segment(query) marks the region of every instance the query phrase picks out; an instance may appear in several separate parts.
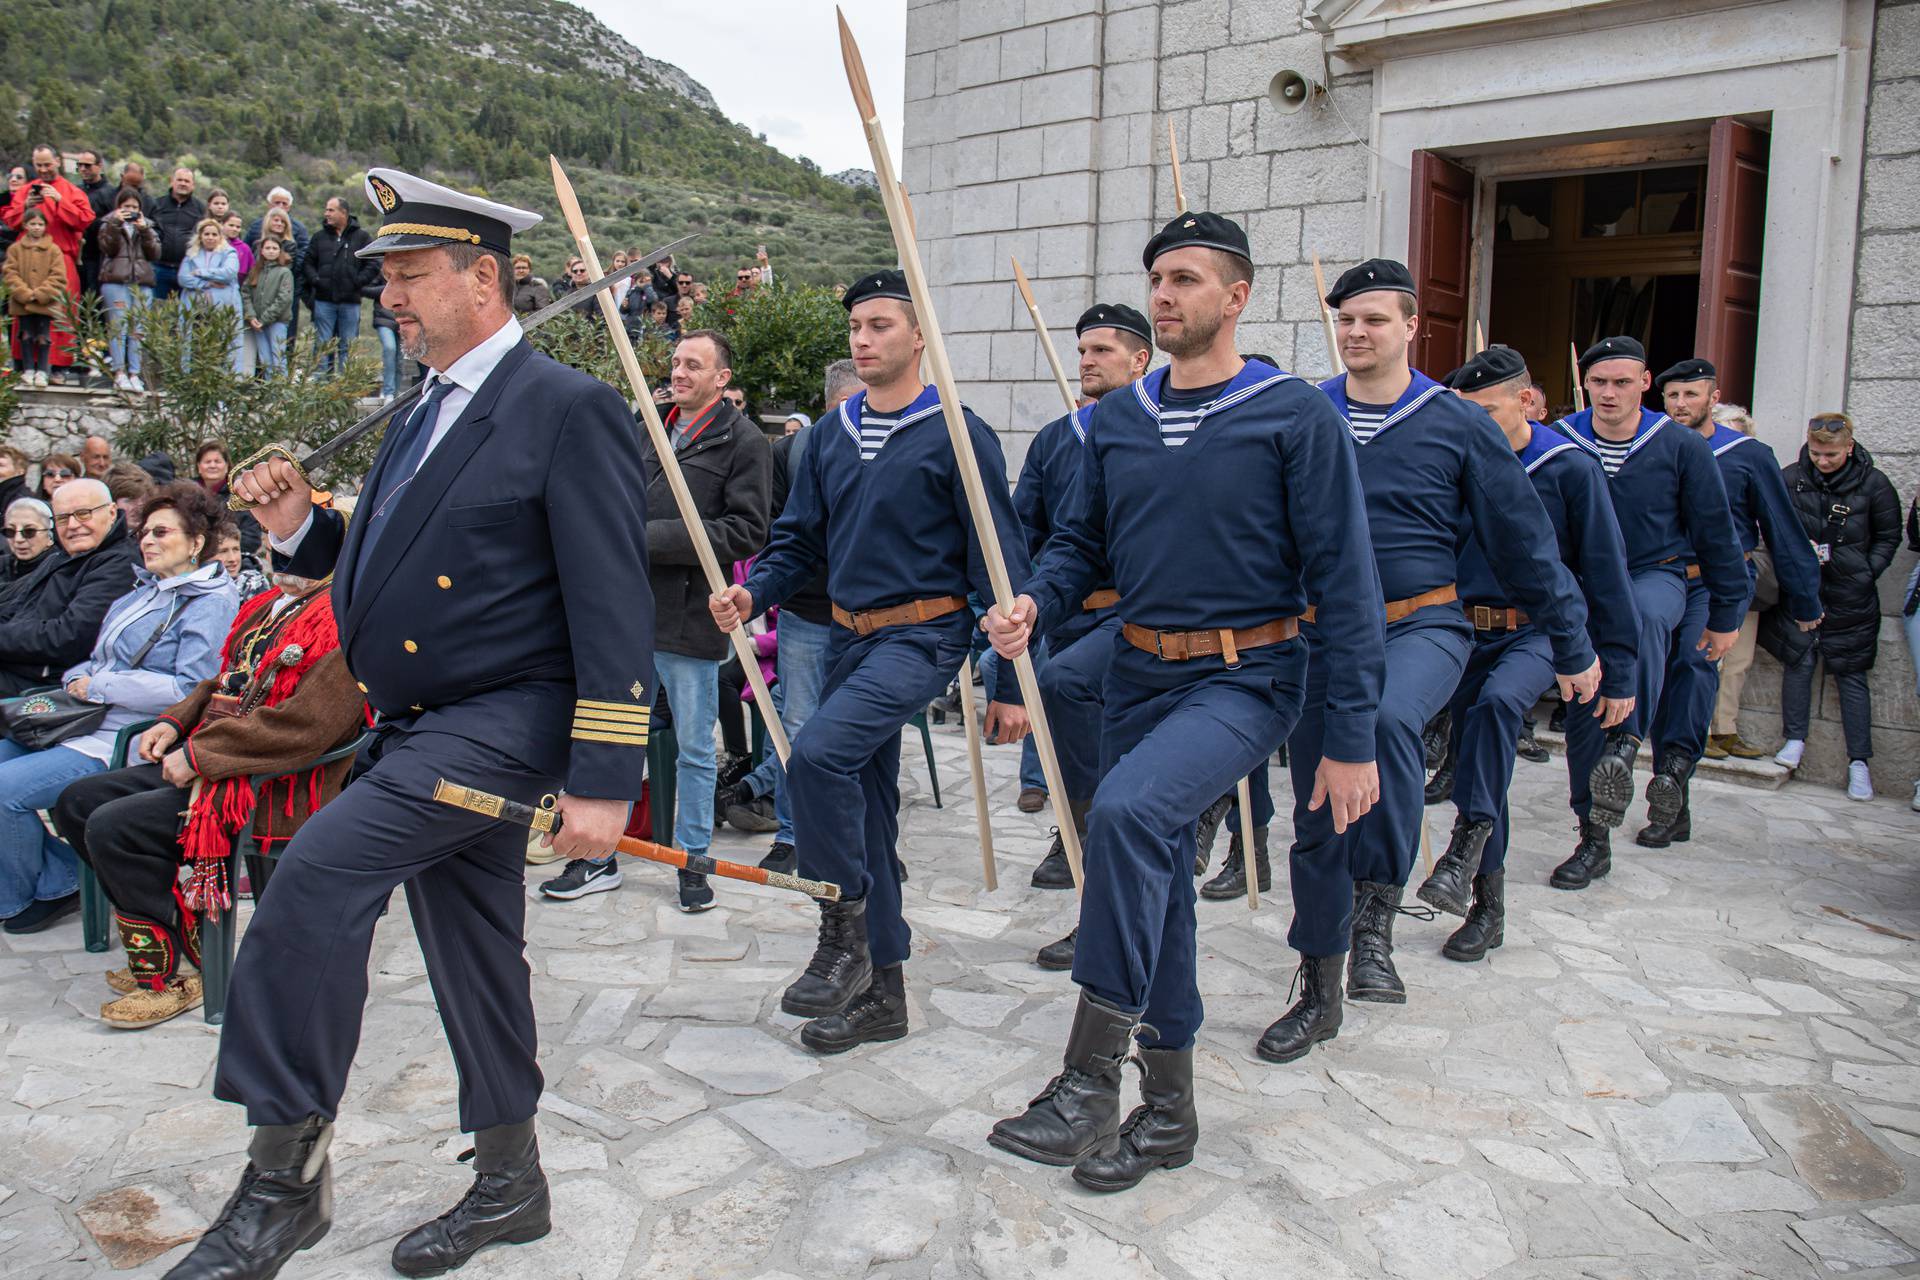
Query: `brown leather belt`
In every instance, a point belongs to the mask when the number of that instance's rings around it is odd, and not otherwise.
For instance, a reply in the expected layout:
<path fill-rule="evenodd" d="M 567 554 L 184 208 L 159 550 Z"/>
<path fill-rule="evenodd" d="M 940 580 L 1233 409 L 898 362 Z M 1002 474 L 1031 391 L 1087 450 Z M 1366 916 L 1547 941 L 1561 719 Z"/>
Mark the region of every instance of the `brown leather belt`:
<path fill-rule="evenodd" d="M 1685 578 L 1690 581 L 1699 579 L 1701 575 L 1701 566 L 1697 563 L 1687 563 L 1685 571 Z M 1743 552 L 1743 559 L 1750 562 L 1752 558 L 1752 552 Z"/>
<path fill-rule="evenodd" d="M 1386 602 L 1384 607 L 1386 623 L 1390 624 L 1402 620 L 1420 609 L 1431 605 L 1449 603 L 1457 600 L 1457 590 L 1455 584 L 1447 584 L 1412 597 L 1400 600 Z M 1316 617 L 1316 606 L 1309 606 L 1302 614 L 1303 621 L 1314 622 Z"/>
<path fill-rule="evenodd" d="M 1115 606 L 1119 603 L 1120 595 L 1116 589 L 1104 589 L 1095 591 L 1086 597 L 1082 605 L 1083 611 L 1094 611 Z"/>
<path fill-rule="evenodd" d="M 836 623 L 864 637 L 880 629 L 893 626 L 929 622 L 967 608 L 966 598 L 959 596 L 947 596 L 914 601 L 891 607 L 860 611 L 849 611 L 836 604 L 832 606 L 832 615 Z"/>
<path fill-rule="evenodd" d="M 1530 620 L 1526 612 L 1517 608 L 1477 605 L 1463 605 L 1476 631 L 1497 632 L 1510 632 L 1528 624 Z"/>
<path fill-rule="evenodd" d="M 1298 618 L 1286 617 L 1250 628 L 1183 631 L 1155 630 L 1129 623 L 1123 625 L 1123 635 L 1130 644 L 1165 661 L 1186 661 L 1202 657 L 1223 656 L 1230 667 L 1238 665 L 1240 651 L 1282 643 L 1298 635 Z"/>

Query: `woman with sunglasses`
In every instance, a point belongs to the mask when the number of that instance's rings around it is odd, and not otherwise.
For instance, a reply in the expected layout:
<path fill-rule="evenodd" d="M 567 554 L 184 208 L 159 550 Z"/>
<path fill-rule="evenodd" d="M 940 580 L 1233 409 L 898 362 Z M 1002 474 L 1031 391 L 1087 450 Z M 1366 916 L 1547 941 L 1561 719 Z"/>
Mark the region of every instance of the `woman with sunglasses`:
<path fill-rule="evenodd" d="M 7 505 L 0 523 L 0 536 L 4 536 L 10 556 L 0 563 L 0 584 L 10 584 L 24 578 L 42 563 L 53 552 L 52 517 L 50 506 L 38 499 L 23 496 Z"/>
<path fill-rule="evenodd" d="M 40 463 L 40 498 L 51 503 L 54 494 L 61 486 L 86 475 L 77 457 L 62 453 L 53 453 L 46 456 Z"/>

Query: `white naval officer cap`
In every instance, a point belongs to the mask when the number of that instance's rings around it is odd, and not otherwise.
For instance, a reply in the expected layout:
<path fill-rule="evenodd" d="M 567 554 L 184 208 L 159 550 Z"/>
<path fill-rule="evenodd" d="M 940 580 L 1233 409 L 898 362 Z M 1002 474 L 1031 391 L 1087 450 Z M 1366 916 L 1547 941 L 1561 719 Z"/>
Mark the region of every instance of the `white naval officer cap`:
<path fill-rule="evenodd" d="M 527 230 L 542 220 L 538 214 L 465 193 L 396 169 L 380 167 L 369 170 L 364 183 L 367 197 L 383 219 L 372 241 L 356 254 L 363 258 L 397 251 L 467 244 L 510 255 L 512 233 Z"/>

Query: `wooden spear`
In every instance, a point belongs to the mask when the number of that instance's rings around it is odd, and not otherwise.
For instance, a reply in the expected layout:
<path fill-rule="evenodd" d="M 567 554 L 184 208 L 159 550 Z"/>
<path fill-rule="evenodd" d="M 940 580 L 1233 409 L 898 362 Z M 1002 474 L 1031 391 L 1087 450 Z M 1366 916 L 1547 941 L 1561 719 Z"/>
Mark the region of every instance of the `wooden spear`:
<path fill-rule="evenodd" d="M 616 352 L 641 411 L 642 418 L 713 595 L 723 594 L 730 582 L 722 572 L 698 510 L 689 491 L 637 357 L 609 291 L 601 291 L 597 299 Z M 754 703 L 766 727 L 768 738 L 784 766 L 791 750 L 744 625 L 730 632 L 735 652 L 753 692 Z M 557 158 L 549 156 L 558 202 L 578 251 L 595 279 L 602 274 L 588 227 L 573 188 Z"/>
<path fill-rule="evenodd" d="M 862 58 L 843 13 L 835 9 L 846 75 L 863 125 L 893 237 L 925 341 L 925 357 L 943 405 L 943 413 L 983 557 L 998 606 L 1006 613 L 1013 608 L 1014 595 L 995 527 L 923 267 Z M 1062 843 L 1077 890 L 1083 883 L 1081 849 L 1066 801 L 1066 794 L 1030 654 L 1022 653 L 1014 665 L 1058 823 Z"/>
<path fill-rule="evenodd" d="M 1325 301 L 1326 289 L 1320 260 L 1316 252 L 1312 257 L 1313 270 L 1317 294 L 1317 304 L 1322 321 L 1332 373 L 1336 376 L 1344 373 L 1344 367 L 1338 353 L 1337 335 L 1332 314 Z"/>
<path fill-rule="evenodd" d="M 962 708 L 963 728 L 967 744 L 985 886 L 989 893 L 998 889 L 997 869 L 992 837 L 990 808 L 982 755 L 982 735 L 973 698 L 973 666 L 970 652 L 962 661 L 959 676 L 959 690 Z"/>
<path fill-rule="evenodd" d="M 1177 212 L 1184 213 L 1189 210 L 1184 193 L 1178 147 L 1173 121 L 1170 117 L 1167 121 L 1167 128 L 1173 185 Z"/>
<path fill-rule="evenodd" d="M 1569 345 L 1570 365 L 1572 376 L 1572 397 L 1575 413 L 1583 411 L 1586 407 L 1579 365 L 1578 348 L 1570 341 Z"/>

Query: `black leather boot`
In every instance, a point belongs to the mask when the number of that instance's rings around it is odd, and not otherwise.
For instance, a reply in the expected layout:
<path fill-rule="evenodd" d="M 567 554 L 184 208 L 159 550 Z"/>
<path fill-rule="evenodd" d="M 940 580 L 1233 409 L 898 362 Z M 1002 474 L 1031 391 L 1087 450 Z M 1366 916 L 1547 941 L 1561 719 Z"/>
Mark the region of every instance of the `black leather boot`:
<path fill-rule="evenodd" d="M 1456 760 L 1450 751 L 1436 771 L 1425 785 L 1423 796 L 1424 803 L 1428 806 L 1442 804 L 1451 798 L 1454 788 L 1456 776 Z"/>
<path fill-rule="evenodd" d="M 1072 969 L 1077 938 L 1077 925 L 1069 934 L 1057 941 L 1041 948 L 1036 955 L 1036 964 L 1043 969 L 1055 971 L 1063 971 Z"/>
<path fill-rule="evenodd" d="M 1633 776 L 1634 762 L 1640 746 L 1640 739 L 1627 734 L 1615 732 L 1607 736 L 1602 754 L 1590 773 L 1589 782 L 1591 796 L 1590 820 L 1608 828 L 1618 827 L 1623 822 L 1634 793 Z"/>
<path fill-rule="evenodd" d="M 1053 841 L 1041 863 L 1036 866 L 1030 881 L 1032 887 L 1044 889 L 1070 889 L 1074 887 L 1070 865 L 1067 858 L 1062 838 L 1057 827 L 1053 831 Z M 1084 849 L 1088 804 L 1068 800 L 1069 814 Z"/>
<path fill-rule="evenodd" d="M 315 1115 L 297 1126 L 257 1126 L 249 1147 L 249 1161 L 237 1189 L 189 1255 L 167 1273 L 168 1280 L 271 1280 L 296 1252 L 313 1247 L 330 1229 L 332 1202 L 331 1166 L 327 1155 L 333 1125 Z"/>
<path fill-rule="evenodd" d="M 1355 883 L 1356 902 L 1348 962 L 1347 997 L 1352 1000 L 1380 1003 L 1405 1004 L 1405 987 L 1392 962 L 1394 917 L 1398 914 L 1409 914 L 1432 920 L 1434 912 L 1426 908 L 1410 909 L 1401 906 L 1403 889 L 1393 884 L 1360 881 Z"/>
<path fill-rule="evenodd" d="M 1229 792 L 1208 806 L 1196 821 L 1196 858 L 1194 870 L 1195 877 L 1204 874 L 1221 824 L 1235 803 L 1236 792 Z"/>
<path fill-rule="evenodd" d="M 395 1246 L 390 1262 L 396 1272 L 409 1277 L 434 1277 L 463 1266 L 479 1249 L 494 1243 L 523 1244 L 542 1238 L 551 1231 L 551 1202 L 547 1180 L 540 1165 L 533 1117 L 516 1124 L 481 1129 L 474 1133 L 474 1183 L 450 1211 L 406 1234 Z"/>
<path fill-rule="evenodd" d="M 1448 754 L 1451 725 L 1450 708 L 1443 708 L 1424 726 L 1422 736 L 1424 766 L 1429 770 L 1439 769 Z"/>
<path fill-rule="evenodd" d="M 1245 865 L 1240 832 L 1236 831 L 1231 836 L 1228 852 L 1219 874 L 1201 886 L 1199 896 L 1211 900 L 1228 900 L 1245 897 L 1247 887 Z M 1272 891 L 1268 828 L 1261 827 L 1254 830 L 1255 862 L 1258 889 L 1263 893 Z"/>
<path fill-rule="evenodd" d="M 851 1000 L 841 1012 L 810 1022 L 801 1028 L 800 1038 L 806 1047 L 818 1053 L 833 1054 L 844 1052 L 862 1043 L 899 1040 L 909 1032 L 908 1015 L 904 992 L 904 967 L 897 964 L 874 969 L 871 985 Z"/>
<path fill-rule="evenodd" d="M 782 993 L 781 1007 L 786 1013 L 804 1017 L 824 1017 L 838 1012 L 872 983 L 873 969 L 869 953 L 864 899 L 822 903 L 817 948 L 804 973 Z"/>
<path fill-rule="evenodd" d="M 1469 962 L 1482 959 L 1489 950 L 1500 947 L 1504 940 L 1504 872 L 1495 872 L 1476 876 L 1472 880 L 1473 900 L 1465 921 L 1443 944 L 1442 955 L 1451 960 Z"/>
<path fill-rule="evenodd" d="M 1064 1057 L 1064 1070 L 1053 1078 L 1021 1115 L 999 1121 L 988 1136 L 991 1145 L 1027 1159 L 1054 1166 L 1070 1166 L 1112 1143 L 1119 1129 L 1119 1096 L 1122 1068 L 1130 1054 L 1141 1017 L 1121 1010 L 1082 990 Z"/>
<path fill-rule="evenodd" d="M 1669 761 L 1658 770 L 1648 784 L 1646 791 L 1650 821 L 1636 836 L 1636 844 L 1650 848 L 1666 848 L 1672 843 L 1690 841 L 1690 781 L 1694 767 L 1691 761 Z"/>
<path fill-rule="evenodd" d="M 1177 1169 L 1191 1163 L 1199 1134 L 1193 1087 L 1193 1048 L 1179 1050 L 1158 1048 L 1142 1049 L 1139 1059 L 1142 1066 L 1141 1103 L 1122 1124 L 1116 1144 L 1093 1153 L 1076 1165 L 1073 1176 L 1077 1182 L 1095 1191 L 1114 1192 L 1130 1189 L 1156 1168 Z"/>
<path fill-rule="evenodd" d="M 1604 877 L 1611 870 L 1610 834 L 1608 828 L 1592 820 L 1581 822 L 1579 830 L 1579 841 L 1573 854 L 1555 869 L 1550 878 L 1550 886 L 1566 890 L 1584 889 L 1594 880 Z"/>
<path fill-rule="evenodd" d="M 1460 815 L 1455 822 L 1448 847 L 1436 864 L 1432 873 L 1417 891 L 1418 898 L 1441 911 L 1460 916 L 1466 915 L 1471 901 L 1472 884 L 1493 826 L 1492 821 L 1471 821 Z"/>
<path fill-rule="evenodd" d="M 1343 1021 L 1342 986 L 1346 957 L 1337 954 L 1324 957 L 1302 957 L 1294 979 L 1300 993 L 1299 998 L 1285 1014 L 1271 1025 L 1256 1044 L 1256 1052 L 1264 1059 L 1277 1063 L 1292 1062 L 1305 1055 L 1315 1043 L 1336 1038 Z"/>

